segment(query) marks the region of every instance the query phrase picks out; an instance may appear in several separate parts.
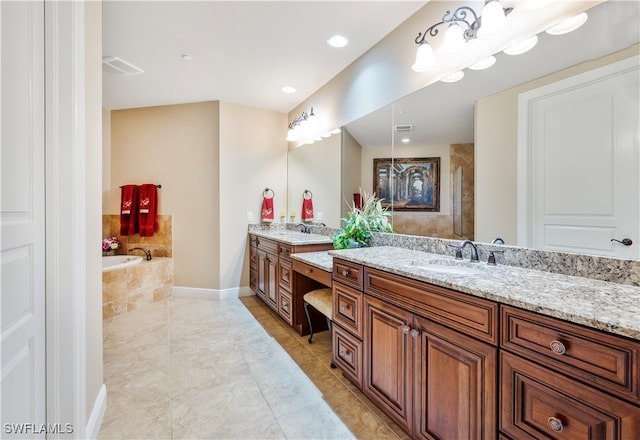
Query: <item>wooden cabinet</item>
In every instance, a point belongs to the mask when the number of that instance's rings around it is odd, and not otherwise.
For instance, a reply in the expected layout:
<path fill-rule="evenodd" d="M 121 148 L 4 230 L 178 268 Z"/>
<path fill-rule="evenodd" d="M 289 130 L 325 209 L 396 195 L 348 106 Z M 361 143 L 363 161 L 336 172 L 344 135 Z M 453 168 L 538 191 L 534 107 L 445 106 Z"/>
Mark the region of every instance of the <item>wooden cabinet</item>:
<path fill-rule="evenodd" d="M 365 295 L 365 358 L 364 393 L 379 405 L 404 429 L 415 438 L 434 439 L 460 439 L 495 438 L 497 431 L 496 415 L 497 371 L 497 348 L 421 317 L 384 301 Z"/>
<path fill-rule="evenodd" d="M 501 409 L 500 429 L 512 438 L 537 439 L 566 438 L 571 439 L 640 439 L 640 416 L 639 381 L 640 343 L 573 324 L 508 306 L 502 306 L 501 359 Z"/>
<path fill-rule="evenodd" d="M 260 298 L 276 312 L 301 335 L 309 334 L 309 328 L 303 306 L 303 295 L 312 290 L 324 286 L 313 279 L 301 276 L 296 276 L 292 266 L 291 253 L 327 250 L 333 247 L 331 243 L 302 245 L 292 245 L 250 234 L 250 285 L 256 294 Z M 319 329 L 326 328 L 325 319 L 317 322 Z"/>
<path fill-rule="evenodd" d="M 564 375 L 505 351 L 501 353 L 501 430 L 514 439 L 553 439 L 557 438 L 583 440 L 631 440 L 640 438 L 640 411 L 638 407 L 588 386 Z"/>

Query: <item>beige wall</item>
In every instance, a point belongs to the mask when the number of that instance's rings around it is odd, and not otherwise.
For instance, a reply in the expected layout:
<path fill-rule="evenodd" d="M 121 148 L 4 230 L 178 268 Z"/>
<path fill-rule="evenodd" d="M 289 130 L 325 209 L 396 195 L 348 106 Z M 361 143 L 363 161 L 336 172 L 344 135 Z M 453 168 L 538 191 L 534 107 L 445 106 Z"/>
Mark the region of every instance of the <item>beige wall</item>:
<path fill-rule="evenodd" d="M 247 212 L 252 212 L 255 219 L 259 220 L 262 190 L 267 186 L 276 192 L 275 212 L 286 209 L 287 167 L 286 114 L 222 102 L 197 103 L 112 111 L 111 116 L 111 180 L 104 214 L 119 214 L 119 186 L 128 183 L 157 183 L 163 185 L 159 192 L 159 214 L 173 215 L 174 285 L 181 287 L 222 290 L 248 286 Z"/>
<path fill-rule="evenodd" d="M 216 288 L 220 279 L 219 266 L 220 227 L 219 216 L 219 102 L 198 103 L 111 111 L 111 175 L 105 214 L 119 214 L 120 185 L 129 184 L 155 183 L 163 185 L 158 194 L 159 214 L 173 215 L 173 228 L 174 284 L 185 287 Z"/>
<path fill-rule="evenodd" d="M 344 127 L 342 130 L 342 158 L 341 183 L 342 187 L 341 192 L 340 218 L 347 218 L 347 215 L 353 202 L 353 194 L 358 193 L 362 185 L 362 168 L 356 165 L 362 162 L 362 147 Z M 346 164 L 355 164 L 356 166 L 351 166 L 347 167 Z"/>
<path fill-rule="evenodd" d="M 85 7 L 85 116 L 86 157 L 85 159 L 86 225 L 86 305 L 86 416 L 88 420 L 103 382 L 102 323 L 102 305 L 101 252 L 100 248 L 101 234 L 101 198 L 102 184 L 101 177 L 102 158 L 101 154 L 102 136 L 102 92 L 101 88 L 102 78 L 101 64 L 102 58 L 102 19 L 100 2 L 86 2 Z"/>
<path fill-rule="evenodd" d="M 315 221 L 321 221 L 329 227 L 340 228 L 340 213 L 341 195 L 339 174 L 341 167 L 341 135 L 334 135 L 313 144 L 300 146 L 288 152 L 288 209 L 296 212 L 296 222 L 301 221 L 302 195 L 305 190 L 309 190 L 313 195 L 312 199 L 315 217 Z M 322 213 L 322 219 L 318 218 L 318 213 Z"/>
<path fill-rule="evenodd" d="M 479 99 L 476 104 L 475 129 L 476 196 L 475 201 L 475 236 L 477 241 L 486 242 L 497 236 L 502 237 L 507 244 L 516 244 L 518 231 L 517 218 L 517 151 L 518 95 L 524 92 L 639 54 L 640 46 L 636 44 L 629 49 L 589 62 L 580 64 L 553 74 L 485 98 Z"/>
<path fill-rule="evenodd" d="M 249 285 L 248 249 L 247 242 L 247 212 L 252 212 L 255 219 L 259 219 L 263 191 L 267 186 L 275 191 L 274 207 L 277 216 L 286 206 L 287 182 L 287 118 L 286 114 L 243 106 L 225 102 L 220 102 L 219 196 L 218 227 L 216 238 L 219 242 L 219 266 L 220 280 L 216 288 L 229 289 Z M 174 248 L 180 245 L 178 237 L 174 237 Z M 175 254 L 177 268 L 179 256 Z"/>

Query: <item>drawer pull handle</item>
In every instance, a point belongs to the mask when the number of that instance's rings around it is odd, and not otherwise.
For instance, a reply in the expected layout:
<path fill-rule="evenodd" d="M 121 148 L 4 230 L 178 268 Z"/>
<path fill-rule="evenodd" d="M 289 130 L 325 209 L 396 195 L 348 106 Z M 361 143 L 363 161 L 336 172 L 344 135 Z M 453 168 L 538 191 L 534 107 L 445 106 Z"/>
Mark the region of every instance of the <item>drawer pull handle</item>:
<path fill-rule="evenodd" d="M 350 270 L 346 269 L 342 271 L 342 275 L 346 277 L 347 276 L 349 275 L 349 271 Z"/>
<path fill-rule="evenodd" d="M 409 334 L 410 328 L 408 326 L 404 325 L 402 328 L 403 332 L 405 335 Z"/>
<path fill-rule="evenodd" d="M 550 343 L 550 349 L 555 353 L 559 355 L 563 355 L 566 351 L 566 349 L 565 345 L 561 342 L 557 340 L 555 340 Z"/>
<path fill-rule="evenodd" d="M 560 432 L 563 430 L 563 426 L 562 421 L 557 418 L 553 417 L 549 417 L 548 420 L 548 424 L 551 429 L 556 432 Z"/>

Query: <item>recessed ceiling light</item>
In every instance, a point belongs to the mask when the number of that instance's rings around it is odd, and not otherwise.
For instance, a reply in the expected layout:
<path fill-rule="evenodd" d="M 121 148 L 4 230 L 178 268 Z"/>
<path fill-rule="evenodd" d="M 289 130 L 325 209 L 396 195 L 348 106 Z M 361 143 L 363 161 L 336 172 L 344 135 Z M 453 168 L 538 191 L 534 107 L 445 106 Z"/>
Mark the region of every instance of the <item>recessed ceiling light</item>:
<path fill-rule="evenodd" d="M 335 35 L 328 40 L 326 41 L 333 47 L 340 48 L 346 46 L 348 43 L 348 39 L 343 36 L 339 35 Z"/>
<path fill-rule="evenodd" d="M 181 57 L 185 60 L 191 60 L 194 58 L 190 55 L 186 54 L 182 54 Z"/>
<path fill-rule="evenodd" d="M 280 90 L 285 93 L 291 94 L 296 92 L 296 89 L 293 87 L 289 86 L 285 86 Z"/>
<path fill-rule="evenodd" d="M 402 138 L 401 141 L 403 143 L 408 143 L 410 142 L 410 138 Z"/>

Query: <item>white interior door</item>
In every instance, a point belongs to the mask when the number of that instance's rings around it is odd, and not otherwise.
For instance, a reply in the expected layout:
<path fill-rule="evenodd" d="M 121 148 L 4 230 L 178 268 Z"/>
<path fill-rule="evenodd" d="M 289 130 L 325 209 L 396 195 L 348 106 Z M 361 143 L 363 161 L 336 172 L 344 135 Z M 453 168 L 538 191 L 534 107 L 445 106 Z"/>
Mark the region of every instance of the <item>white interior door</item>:
<path fill-rule="evenodd" d="M 528 203 L 529 212 L 528 245 L 535 248 L 636 259 L 640 257 L 639 178 L 639 135 L 640 131 L 639 86 L 640 82 L 639 57 L 627 60 L 546 86 L 522 95 L 520 109 L 529 113 L 525 117 L 527 128 L 518 127 L 527 133 L 528 161 Z M 632 239 L 634 245 L 626 246 L 614 240 Z"/>
<path fill-rule="evenodd" d="M 0 203 L 1 247 L 0 251 L 1 279 L 0 325 L 1 331 L 1 396 L 0 419 L 3 438 L 44 438 L 44 433 L 38 433 L 45 420 L 45 327 L 44 164 L 44 2 L 11 2 L 1 1 L 0 5 L 1 31 L 0 143 L 1 151 L 1 198 Z"/>

